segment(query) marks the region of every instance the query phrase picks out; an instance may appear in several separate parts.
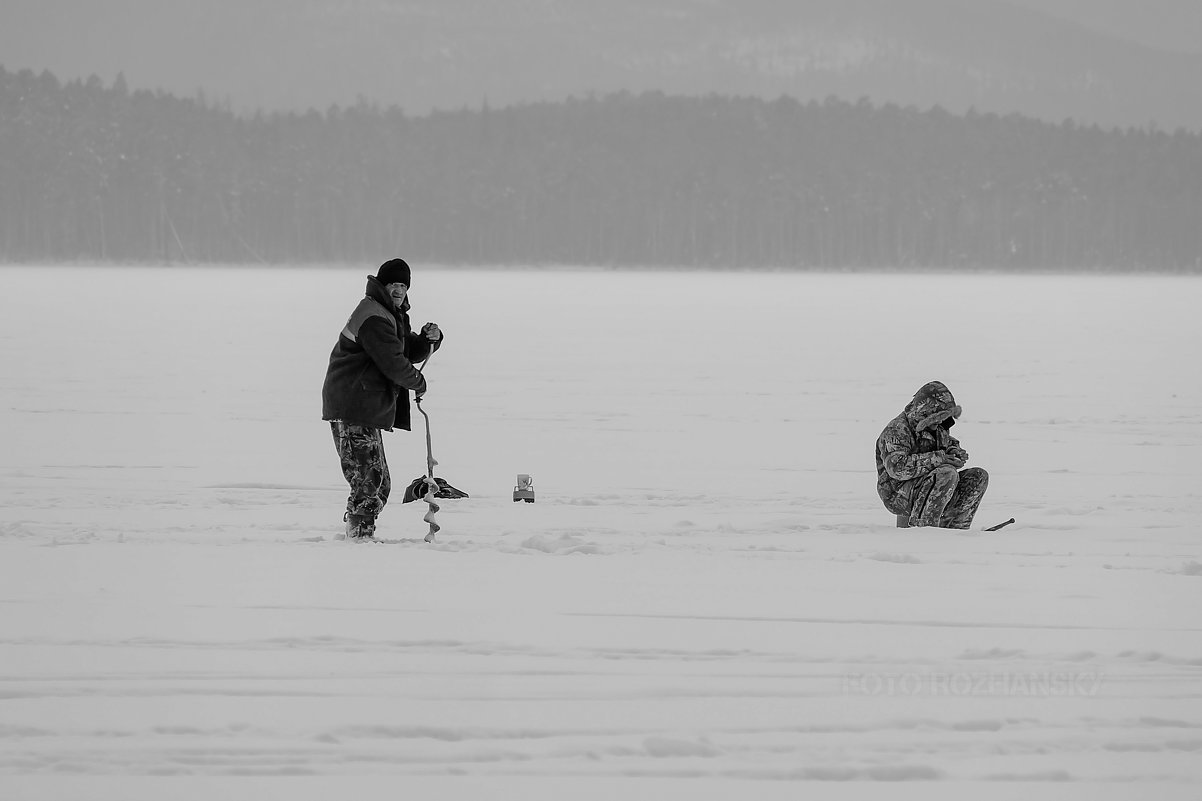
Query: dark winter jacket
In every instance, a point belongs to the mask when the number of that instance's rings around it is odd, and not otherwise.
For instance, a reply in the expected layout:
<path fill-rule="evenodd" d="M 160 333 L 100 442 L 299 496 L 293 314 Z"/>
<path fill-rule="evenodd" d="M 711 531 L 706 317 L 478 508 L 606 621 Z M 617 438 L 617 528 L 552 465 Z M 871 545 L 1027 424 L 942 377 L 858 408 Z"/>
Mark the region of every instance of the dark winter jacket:
<path fill-rule="evenodd" d="M 408 315 L 409 305 L 407 299 L 399 311 L 394 308 L 391 298 L 375 277 L 369 275 L 365 297 L 352 313 L 331 353 L 322 392 L 323 420 L 339 420 L 351 424 L 388 430 L 395 428 L 411 430 L 408 390 L 423 393 L 426 388 L 425 378 L 413 365 L 429 357 L 432 345 L 426 338 L 412 332 Z"/>
<path fill-rule="evenodd" d="M 959 417 L 962 411 L 945 385 L 933 380 L 921 388 L 901 413 L 888 424 L 878 438 L 876 446 L 877 492 L 886 508 L 895 514 L 908 514 L 911 510 L 912 497 L 915 480 L 927 475 L 949 461 L 946 449 L 959 446 L 958 440 L 950 435 L 946 422 Z"/>

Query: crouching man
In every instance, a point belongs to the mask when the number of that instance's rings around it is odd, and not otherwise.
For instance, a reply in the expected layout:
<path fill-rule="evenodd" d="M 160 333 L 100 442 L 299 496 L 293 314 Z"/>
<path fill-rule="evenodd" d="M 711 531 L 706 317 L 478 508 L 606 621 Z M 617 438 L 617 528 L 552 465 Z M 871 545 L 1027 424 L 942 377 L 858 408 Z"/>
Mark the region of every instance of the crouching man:
<path fill-rule="evenodd" d="M 899 525 L 968 529 L 987 489 L 989 476 L 984 469 L 975 467 L 961 470 L 968 460 L 968 454 L 949 430 L 962 412 L 949 389 L 940 381 L 932 381 L 921 387 L 902 412 L 885 427 L 876 444 L 877 491 L 885 507 L 897 516 Z"/>

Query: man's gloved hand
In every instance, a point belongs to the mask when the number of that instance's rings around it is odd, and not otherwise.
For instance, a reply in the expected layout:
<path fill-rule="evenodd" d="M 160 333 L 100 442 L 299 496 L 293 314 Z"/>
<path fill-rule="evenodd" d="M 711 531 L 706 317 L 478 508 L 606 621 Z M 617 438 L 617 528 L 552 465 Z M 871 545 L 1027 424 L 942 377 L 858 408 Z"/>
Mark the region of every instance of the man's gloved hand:
<path fill-rule="evenodd" d="M 944 454 L 944 463 L 949 464 L 958 469 L 964 466 L 968 459 L 968 453 L 961 448 L 953 446 L 945 450 Z"/>
<path fill-rule="evenodd" d="M 433 343 L 436 343 L 440 341 L 443 335 L 438 325 L 432 322 L 427 322 L 421 329 L 421 335 Z"/>

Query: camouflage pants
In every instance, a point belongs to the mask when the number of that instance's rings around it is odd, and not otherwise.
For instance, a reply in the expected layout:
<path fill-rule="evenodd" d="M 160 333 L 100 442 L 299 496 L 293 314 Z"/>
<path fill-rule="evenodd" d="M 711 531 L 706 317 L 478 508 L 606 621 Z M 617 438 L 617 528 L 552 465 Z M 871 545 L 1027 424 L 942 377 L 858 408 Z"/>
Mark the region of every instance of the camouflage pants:
<path fill-rule="evenodd" d="M 916 480 L 909 520 L 910 526 L 933 526 L 957 529 L 968 529 L 988 487 L 988 473 L 980 468 L 970 468 L 957 472 L 954 468 L 945 465 L 936 469 L 926 476 Z"/>
<path fill-rule="evenodd" d="M 347 513 L 375 519 L 386 504 L 391 490 L 390 474 L 385 456 L 380 429 L 348 424 L 334 420 L 331 425 L 334 442 L 339 455 L 343 474 L 351 489 L 347 504 Z"/>

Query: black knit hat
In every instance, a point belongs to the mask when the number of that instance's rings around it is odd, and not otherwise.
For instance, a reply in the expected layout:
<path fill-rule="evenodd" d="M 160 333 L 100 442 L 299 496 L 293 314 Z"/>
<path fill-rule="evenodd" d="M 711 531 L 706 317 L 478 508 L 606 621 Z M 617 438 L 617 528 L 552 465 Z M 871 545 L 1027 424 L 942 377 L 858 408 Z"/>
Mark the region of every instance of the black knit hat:
<path fill-rule="evenodd" d="M 409 265 L 403 259 L 397 258 L 383 263 L 378 270 L 376 278 L 384 286 L 394 283 L 402 283 L 407 287 L 411 286 L 411 273 Z"/>

